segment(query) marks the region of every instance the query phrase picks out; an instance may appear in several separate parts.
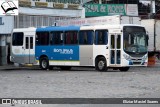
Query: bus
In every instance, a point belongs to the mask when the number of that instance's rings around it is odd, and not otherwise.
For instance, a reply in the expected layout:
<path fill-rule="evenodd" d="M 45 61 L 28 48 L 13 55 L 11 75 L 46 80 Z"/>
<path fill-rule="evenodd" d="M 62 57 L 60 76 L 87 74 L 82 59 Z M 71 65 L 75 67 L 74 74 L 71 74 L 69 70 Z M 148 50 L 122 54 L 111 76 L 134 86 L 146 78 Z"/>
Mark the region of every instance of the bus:
<path fill-rule="evenodd" d="M 143 26 L 130 24 L 119 24 L 117 25 L 105 25 L 83 26 L 52 26 L 37 28 L 27 28 L 13 29 L 11 40 L 11 56 L 10 58 L 12 62 L 19 64 L 26 64 L 39 65 L 41 69 L 45 70 L 48 69 L 53 69 L 53 67 L 59 67 L 63 70 L 69 70 L 73 67 L 81 66 L 86 67 L 95 67 L 96 70 L 101 71 L 107 71 L 107 69 L 113 69 L 123 71 L 128 71 L 130 67 L 135 66 L 147 66 L 148 58 L 147 45 L 148 47 L 148 37 L 145 29 Z"/>

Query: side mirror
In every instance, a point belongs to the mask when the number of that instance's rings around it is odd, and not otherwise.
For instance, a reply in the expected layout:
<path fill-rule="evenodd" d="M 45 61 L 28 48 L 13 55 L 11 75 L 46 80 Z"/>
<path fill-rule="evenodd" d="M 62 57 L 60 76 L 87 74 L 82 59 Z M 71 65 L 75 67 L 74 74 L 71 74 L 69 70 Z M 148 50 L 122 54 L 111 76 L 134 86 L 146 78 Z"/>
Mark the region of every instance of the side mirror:
<path fill-rule="evenodd" d="M 149 37 L 147 33 L 146 38 L 146 43 L 148 47 L 148 43 Z"/>

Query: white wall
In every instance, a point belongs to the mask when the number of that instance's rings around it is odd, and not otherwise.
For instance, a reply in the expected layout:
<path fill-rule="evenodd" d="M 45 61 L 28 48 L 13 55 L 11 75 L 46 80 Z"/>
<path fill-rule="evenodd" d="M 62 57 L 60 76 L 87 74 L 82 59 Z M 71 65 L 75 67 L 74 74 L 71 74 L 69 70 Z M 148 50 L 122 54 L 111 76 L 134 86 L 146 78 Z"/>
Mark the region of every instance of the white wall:
<path fill-rule="evenodd" d="M 2 19 L 0 23 L 0 34 L 7 34 L 11 33 L 11 32 L 14 27 L 14 16 L 0 16 L 0 19 Z"/>

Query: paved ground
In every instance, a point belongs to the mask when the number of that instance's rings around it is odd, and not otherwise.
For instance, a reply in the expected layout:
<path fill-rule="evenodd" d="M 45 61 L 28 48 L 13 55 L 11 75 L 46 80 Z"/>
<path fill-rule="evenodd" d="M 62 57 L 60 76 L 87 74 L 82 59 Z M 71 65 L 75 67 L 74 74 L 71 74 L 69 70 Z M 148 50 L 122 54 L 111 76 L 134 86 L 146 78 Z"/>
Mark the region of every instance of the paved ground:
<path fill-rule="evenodd" d="M 150 67 L 133 67 L 127 72 L 123 72 L 110 70 L 107 72 L 100 72 L 96 71 L 92 68 L 74 68 L 70 71 L 62 71 L 58 69 L 44 71 L 36 68 L 17 67 L 9 66 L 0 66 L 0 94 L 1 98 L 58 98 L 160 98 L 160 63 L 157 63 L 156 66 Z M 66 107 L 66 105 L 58 105 L 54 105 L 54 107 Z M 21 105 L 17 107 L 28 107 L 28 105 Z M 46 105 L 46 107 L 53 107 L 53 105 Z M 90 105 L 82 105 L 85 107 L 90 107 Z M 101 107 L 105 107 L 105 105 L 97 105 Z M 76 105 L 76 107 L 81 107 L 81 105 Z M 159 107 L 156 104 L 155 107 Z M 110 105 L 113 107 L 115 105 Z M 91 106 L 96 107 L 95 105 Z M 69 107 L 72 105 L 68 105 Z M 141 105 L 142 107 L 145 105 Z M 121 105 L 124 106 L 126 105 Z"/>
<path fill-rule="evenodd" d="M 84 68 L 75 68 L 70 71 L 61 71 L 57 69 L 55 70 L 45 71 L 37 69 L 21 68 L 12 69 L 2 70 L 0 72 L 0 86 L 1 84 L 0 93 L 1 91 L 0 96 L 7 97 L 23 97 L 28 98 L 32 97 L 39 98 L 45 97 L 52 98 L 58 97 L 59 98 L 78 98 L 113 98 L 134 97 L 138 97 L 149 96 L 153 93 L 160 92 L 160 66 L 155 66 L 157 67 L 141 67 L 131 68 L 129 72 L 125 72 L 113 71 L 111 70 L 107 72 L 98 72 L 91 68 L 92 69 Z"/>

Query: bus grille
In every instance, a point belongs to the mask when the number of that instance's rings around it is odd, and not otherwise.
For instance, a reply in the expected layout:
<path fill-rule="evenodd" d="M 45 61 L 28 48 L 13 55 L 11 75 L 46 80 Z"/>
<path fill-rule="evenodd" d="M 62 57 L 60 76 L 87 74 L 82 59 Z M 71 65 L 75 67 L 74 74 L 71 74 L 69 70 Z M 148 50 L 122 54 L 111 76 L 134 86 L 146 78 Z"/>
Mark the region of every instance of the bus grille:
<path fill-rule="evenodd" d="M 141 65 L 142 64 L 141 61 L 142 63 L 142 58 L 132 58 L 131 61 L 132 59 L 133 65 Z"/>
<path fill-rule="evenodd" d="M 141 65 L 141 62 L 133 62 L 134 65 Z"/>

